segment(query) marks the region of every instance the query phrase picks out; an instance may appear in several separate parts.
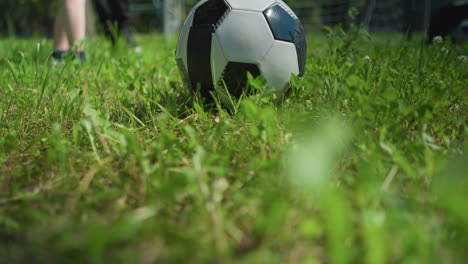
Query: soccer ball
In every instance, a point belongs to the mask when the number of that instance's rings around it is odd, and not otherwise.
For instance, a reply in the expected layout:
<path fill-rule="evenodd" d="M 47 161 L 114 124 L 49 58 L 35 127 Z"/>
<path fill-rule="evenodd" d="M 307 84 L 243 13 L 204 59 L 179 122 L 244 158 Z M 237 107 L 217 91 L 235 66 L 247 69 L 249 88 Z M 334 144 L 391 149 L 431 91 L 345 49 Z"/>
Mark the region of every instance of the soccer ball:
<path fill-rule="evenodd" d="M 265 78 L 267 85 L 274 88 L 280 94 L 284 93 L 289 84 L 291 74 L 302 76 L 305 70 L 306 60 L 306 41 L 303 26 L 298 18 L 287 4 L 280 0 L 202 0 L 192 9 L 182 27 L 177 45 L 176 56 L 177 63 L 181 74 L 188 86 L 195 91 L 198 87 L 202 95 L 210 98 L 210 93 L 215 91 L 223 103 L 229 103 L 228 93 L 235 98 L 239 97 L 244 91 L 247 81 L 247 71 L 255 77 L 261 75 Z"/>

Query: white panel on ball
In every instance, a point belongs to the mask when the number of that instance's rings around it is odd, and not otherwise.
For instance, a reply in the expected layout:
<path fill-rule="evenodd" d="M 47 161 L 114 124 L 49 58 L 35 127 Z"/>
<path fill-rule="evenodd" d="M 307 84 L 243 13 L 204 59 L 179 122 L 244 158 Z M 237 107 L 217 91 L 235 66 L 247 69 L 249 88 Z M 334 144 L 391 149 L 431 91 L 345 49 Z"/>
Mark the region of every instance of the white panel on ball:
<path fill-rule="evenodd" d="M 267 8 L 272 5 L 277 1 L 274 0 L 226 0 L 230 5 L 233 9 L 256 11 L 262 12 Z"/>
<path fill-rule="evenodd" d="M 221 77 L 228 62 L 224 56 L 223 52 L 218 40 L 217 40 L 216 36 L 213 36 L 212 40 L 211 55 L 211 68 L 214 86 L 216 86 L 218 83 Z"/>
<path fill-rule="evenodd" d="M 274 40 L 273 34 L 262 12 L 256 12 L 237 10 L 232 10 L 215 33 L 223 49 L 225 57 L 228 61 L 246 63 L 256 63 L 260 61 L 273 44 Z"/>
<path fill-rule="evenodd" d="M 193 23 L 194 17 L 194 11 L 192 10 L 189 14 L 188 18 L 187 18 L 182 27 L 180 33 L 176 51 L 176 58 L 182 59 L 184 63 L 184 65 L 187 69 L 188 73 L 188 68 L 187 68 L 188 64 L 187 59 L 187 49 L 189 33 L 190 33 L 190 29 Z"/>
<path fill-rule="evenodd" d="M 291 74 L 298 75 L 299 73 L 299 67 L 297 53 L 295 45 L 291 43 L 280 41 L 275 41 L 274 45 L 268 52 L 261 62 L 260 65 L 260 70 L 265 77 L 268 85 L 275 88 L 279 91 L 283 90 L 288 84 L 290 80 Z M 289 71 L 285 71 L 285 69 L 289 69 Z"/>

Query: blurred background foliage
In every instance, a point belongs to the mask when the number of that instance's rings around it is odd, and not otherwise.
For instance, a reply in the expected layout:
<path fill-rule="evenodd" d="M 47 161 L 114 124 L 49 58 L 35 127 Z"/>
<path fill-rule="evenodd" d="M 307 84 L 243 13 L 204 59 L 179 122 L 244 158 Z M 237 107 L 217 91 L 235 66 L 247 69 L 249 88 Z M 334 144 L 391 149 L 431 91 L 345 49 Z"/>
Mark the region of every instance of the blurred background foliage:
<path fill-rule="evenodd" d="M 35 35 L 44 35 L 51 36 L 53 31 L 53 19 L 58 6 L 64 0 L 50 0 L 46 1 L 36 0 L 2 0 L 0 3 L 0 36 L 17 36 L 21 37 Z M 135 30 L 141 32 L 146 32 L 152 30 L 157 29 L 160 24 L 159 18 L 156 16 L 156 12 L 148 12 L 133 14 L 134 26 Z M 184 0 L 185 10 L 187 13 L 190 9 L 199 0 Z M 132 0 L 131 4 L 151 3 L 151 0 Z M 289 0 L 288 3 L 300 2 L 302 0 Z"/>
<path fill-rule="evenodd" d="M 53 28 L 53 16 L 60 0 L 50 0 L 46 1 L 40 0 L 2 0 L 0 3 L 0 35 L 6 35 L 10 36 L 14 35 L 21 36 L 31 35 L 34 33 L 51 35 Z"/>
<path fill-rule="evenodd" d="M 17 36 L 22 37 L 36 35 L 42 35 L 51 36 L 53 29 L 53 18 L 58 6 L 63 0 L 50 0 L 46 1 L 36 0 L 2 0 L 0 3 L 0 36 Z M 311 23 L 315 25 L 319 25 L 324 22 L 323 13 L 323 9 L 338 8 L 338 10 L 333 9 L 331 16 L 341 17 L 337 20 L 346 19 L 347 10 L 352 7 L 356 7 L 360 12 L 366 12 L 365 6 L 369 4 L 369 0 L 286 0 L 285 2 L 292 6 L 293 8 L 304 21 L 305 25 Z M 144 12 L 135 12 L 132 14 L 134 23 L 134 30 L 138 32 L 145 32 L 157 30 L 161 24 L 161 18 L 157 16 L 155 10 L 148 10 Z M 416 3 L 417 8 L 421 8 L 421 4 L 426 0 L 385 0 L 380 2 L 384 3 L 388 2 L 391 6 L 395 5 L 399 6 L 404 5 L 408 2 Z M 198 0 L 184 0 L 185 15 Z M 151 4 L 153 0 L 132 0 L 131 4 Z M 432 4 L 442 1 L 437 0 L 433 0 Z M 314 30 L 320 29 L 320 26 L 315 26 Z M 89 18 L 92 22 L 93 17 Z M 93 22 L 88 23 L 93 25 Z"/>

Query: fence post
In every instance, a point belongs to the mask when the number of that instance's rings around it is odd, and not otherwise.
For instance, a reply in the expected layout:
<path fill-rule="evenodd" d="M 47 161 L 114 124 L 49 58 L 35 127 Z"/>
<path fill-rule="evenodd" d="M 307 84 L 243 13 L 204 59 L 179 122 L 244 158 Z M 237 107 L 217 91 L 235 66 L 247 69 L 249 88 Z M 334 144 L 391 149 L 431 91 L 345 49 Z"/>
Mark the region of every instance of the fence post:
<path fill-rule="evenodd" d="M 427 33 L 429 29 L 430 25 L 431 12 L 432 6 L 431 0 L 425 0 L 424 7 L 425 8 L 424 13 L 424 18 L 423 27 L 424 33 L 428 34 Z"/>
<path fill-rule="evenodd" d="M 165 34 L 171 34 L 176 33 L 179 29 L 182 23 L 183 5 L 183 0 L 163 0 L 163 13 L 162 11 L 163 19 L 163 30 Z M 153 0 L 154 2 L 158 0 Z"/>

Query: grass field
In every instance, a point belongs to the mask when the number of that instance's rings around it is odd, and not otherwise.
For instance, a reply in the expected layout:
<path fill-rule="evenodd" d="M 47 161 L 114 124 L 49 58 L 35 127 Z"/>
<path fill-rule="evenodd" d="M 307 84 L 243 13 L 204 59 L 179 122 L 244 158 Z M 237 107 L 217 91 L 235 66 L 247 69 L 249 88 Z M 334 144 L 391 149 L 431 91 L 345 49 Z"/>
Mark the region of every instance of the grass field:
<path fill-rule="evenodd" d="M 341 263 L 465 263 L 468 258 L 468 161 L 466 140 L 468 109 L 468 47 L 443 42 L 429 47 L 418 37 L 408 41 L 401 35 L 369 36 L 353 29 L 348 35 L 336 29 L 327 36 L 310 35 L 307 73 L 304 78 L 292 80 L 290 94 L 281 100 L 266 94 L 260 78 L 249 83 L 259 94 L 242 100 L 233 111 L 204 105 L 200 98 L 192 98 L 179 77 L 174 57 L 175 39 L 166 40 L 159 36 L 138 37 L 144 52 L 136 54 L 124 47 L 113 49 L 103 39 L 88 42 L 89 59 L 85 65 L 72 61 L 57 66 L 47 60 L 52 43 L 38 39 L 0 39 L 0 263 L 289 263 L 294 264 Z"/>

